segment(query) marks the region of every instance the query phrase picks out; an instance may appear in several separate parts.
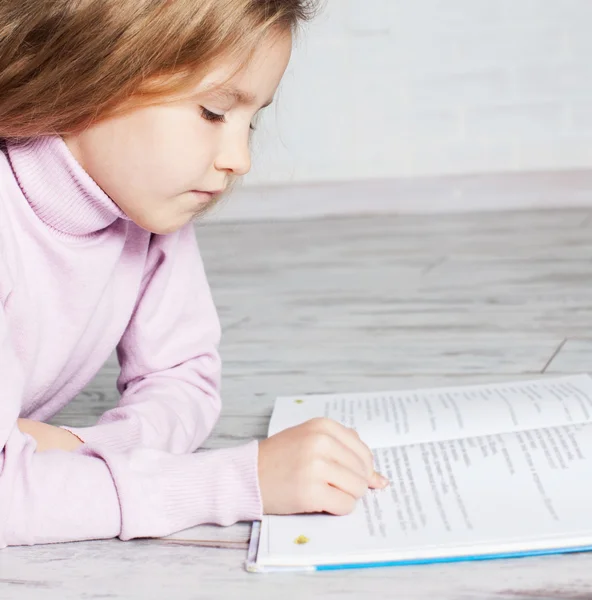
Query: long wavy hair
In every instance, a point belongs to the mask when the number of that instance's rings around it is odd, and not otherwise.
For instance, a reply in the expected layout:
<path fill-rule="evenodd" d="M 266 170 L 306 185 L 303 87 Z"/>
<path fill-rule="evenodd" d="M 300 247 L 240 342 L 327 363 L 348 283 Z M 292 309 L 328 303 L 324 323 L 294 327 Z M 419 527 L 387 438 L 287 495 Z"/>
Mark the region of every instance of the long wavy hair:
<path fill-rule="evenodd" d="M 0 138 L 23 138 L 44 135 L 64 135 L 78 131 L 131 105 L 154 102 L 168 94 L 181 92 L 204 74 L 216 59 L 229 56 L 244 60 L 271 30 L 295 31 L 301 23 L 310 19 L 318 7 L 314 0 L 1 0 L 0 5 Z"/>

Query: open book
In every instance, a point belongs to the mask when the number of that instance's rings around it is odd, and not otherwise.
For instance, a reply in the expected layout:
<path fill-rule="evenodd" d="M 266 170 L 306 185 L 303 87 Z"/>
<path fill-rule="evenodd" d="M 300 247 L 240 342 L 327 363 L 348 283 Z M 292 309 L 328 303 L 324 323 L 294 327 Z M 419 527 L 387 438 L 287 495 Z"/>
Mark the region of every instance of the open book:
<path fill-rule="evenodd" d="M 377 471 L 390 479 L 390 486 L 381 491 L 369 491 L 350 516 L 339 517 L 328 515 L 267 516 L 254 527 L 246 569 L 253 572 L 292 569 L 330 570 L 340 568 L 398 565 L 496 558 L 592 550 L 592 380 L 587 374 L 543 380 L 462 387 L 362 394 L 328 395 L 278 398 L 269 427 L 269 435 L 321 415 L 356 429 L 364 441 L 373 449 Z"/>

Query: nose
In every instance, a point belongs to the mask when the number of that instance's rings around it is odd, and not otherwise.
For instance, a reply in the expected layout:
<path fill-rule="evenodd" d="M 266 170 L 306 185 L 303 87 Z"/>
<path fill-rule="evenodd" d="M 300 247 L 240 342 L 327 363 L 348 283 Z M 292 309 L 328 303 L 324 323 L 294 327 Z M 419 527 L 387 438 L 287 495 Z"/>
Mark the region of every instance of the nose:
<path fill-rule="evenodd" d="M 251 154 L 248 139 L 242 139 L 240 140 L 235 137 L 227 141 L 221 150 L 215 162 L 215 168 L 220 171 L 224 171 L 237 176 L 242 176 L 248 173 L 251 167 Z"/>

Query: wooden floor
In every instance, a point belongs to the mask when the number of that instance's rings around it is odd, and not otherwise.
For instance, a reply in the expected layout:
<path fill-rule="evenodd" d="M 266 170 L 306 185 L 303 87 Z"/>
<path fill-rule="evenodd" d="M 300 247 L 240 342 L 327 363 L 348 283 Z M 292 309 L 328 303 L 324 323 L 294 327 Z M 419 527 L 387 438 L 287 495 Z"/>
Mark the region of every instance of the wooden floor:
<path fill-rule="evenodd" d="M 562 211 L 419 217 L 381 216 L 280 223 L 210 224 L 197 226 L 198 237 L 223 325 L 223 415 L 207 447 L 224 447 L 264 435 L 274 398 L 278 395 L 381 390 L 507 380 L 592 371 L 592 211 Z M 306 575 L 249 576 L 243 570 L 244 551 L 172 546 L 155 541 L 111 541 L 30 548 L 11 548 L 0 553 L 0 599 L 47 598 L 64 600 L 84 598 L 146 599 L 235 598 L 245 595 L 256 598 L 350 597 L 514 600 L 535 598 L 572 600 L 592 598 L 592 555 Z M 114 385 L 117 367 L 112 364 L 53 422 L 85 426 L 118 401 Z"/>

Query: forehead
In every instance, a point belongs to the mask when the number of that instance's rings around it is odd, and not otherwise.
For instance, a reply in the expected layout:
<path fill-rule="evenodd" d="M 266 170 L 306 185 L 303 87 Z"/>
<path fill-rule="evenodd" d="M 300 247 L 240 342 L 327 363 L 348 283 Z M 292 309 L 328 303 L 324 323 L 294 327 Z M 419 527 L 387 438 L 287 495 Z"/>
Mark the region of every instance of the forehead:
<path fill-rule="evenodd" d="M 291 34 L 285 33 L 270 35 L 259 45 L 246 62 L 241 63 L 224 57 L 218 61 L 200 83 L 198 92 L 230 98 L 242 104 L 250 104 L 266 101 L 273 95 L 284 73 L 290 58 L 292 46 L 292 39 Z"/>

